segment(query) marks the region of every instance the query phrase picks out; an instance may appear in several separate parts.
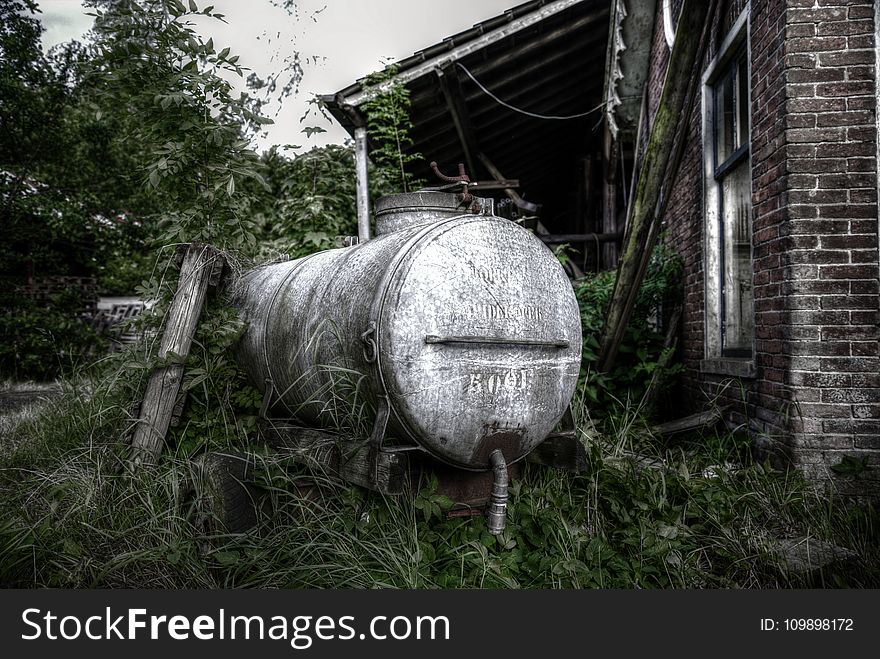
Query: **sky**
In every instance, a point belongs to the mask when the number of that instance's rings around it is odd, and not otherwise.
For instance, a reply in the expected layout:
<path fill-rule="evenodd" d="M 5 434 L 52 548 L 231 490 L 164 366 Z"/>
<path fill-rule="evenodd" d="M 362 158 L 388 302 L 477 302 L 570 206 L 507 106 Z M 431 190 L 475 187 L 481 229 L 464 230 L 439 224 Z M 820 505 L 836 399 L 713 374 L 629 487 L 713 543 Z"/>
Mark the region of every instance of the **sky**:
<path fill-rule="evenodd" d="M 228 45 L 240 58 L 240 64 L 253 70 L 262 77 L 283 67 L 284 57 L 298 51 L 305 70 L 298 94 L 285 100 L 280 108 L 275 105 L 267 107 L 266 114 L 276 122 L 256 143 L 259 150 L 274 144 L 295 144 L 305 148 L 328 143 L 340 143 L 348 134 L 337 124 L 312 115 L 303 124 L 299 120 L 309 107 L 307 102 L 315 94 L 335 93 L 357 79 L 381 67 L 386 60 L 397 61 L 518 4 L 524 0 L 299 0 L 294 18 L 268 0 L 196 0 L 200 8 L 211 4 L 226 16 L 227 24 L 207 20 L 202 29 L 205 36 L 212 36 L 216 50 Z M 80 38 L 91 26 L 91 18 L 86 16 L 79 0 L 38 0 L 42 11 L 41 19 L 46 30 L 43 36 L 45 49 L 63 41 Z M 307 137 L 301 132 L 304 126 L 319 126 L 328 131 Z"/>

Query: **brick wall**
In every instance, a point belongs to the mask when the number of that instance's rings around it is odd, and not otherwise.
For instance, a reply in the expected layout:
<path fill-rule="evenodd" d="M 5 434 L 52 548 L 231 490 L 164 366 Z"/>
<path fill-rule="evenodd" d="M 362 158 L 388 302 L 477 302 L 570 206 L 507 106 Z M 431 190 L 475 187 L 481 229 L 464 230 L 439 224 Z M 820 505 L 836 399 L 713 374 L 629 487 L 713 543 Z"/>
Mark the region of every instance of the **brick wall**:
<path fill-rule="evenodd" d="M 821 479 L 833 478 L 830 468 L 848 454 L 866 457 L 876 469 L 855 477 L 835 478 L 840 489 L 857 494 L 880 489 L 880 361 L 878 357 L 878 271 L 874 22 L 873 5 L 865 0 L 752 0 L 750 12 L 753 252 L 756 331 L 755 378 L 738 380 L 699 372 L 705 338 L 703 250 L 702 123 L 699 104 L 689 110 L 686 153 L 664 217 L 668 239 L 680 252 L 686 266 L 681 354 L 686 370 L 681 382 L 682 396 L 696 409 L 709 400 L 733 407 L 732 420 L 778 443 L 807 475 Z M 653 117 L 669 58 L 659 19 L 652 49 L 649 108 Z M 742 0 L 725 2 L 710 49 L 711 58 L 743 6 Z"/>
<path fill-rule="evenodd" d="M 787 448 L 790 444 L 790 423 L 793 395 L 785 380 L 790 364 L 790 356 L 786 346 L 791 337 L 791 328 L 786 319 L 786 299 L 782 282 L 786 275 L 786 265 L 782 254 L 786 248 L 785 233 L 788 176 L 785 135 L 785 76 L 784 55 L 785 33 L 785 0 L 766 0 L 753 3 L 750 14 L 751 119 L 752 125 L 751 157 L 752 173 L 753 286 L 755 313 L 755 355 L 756 379 L 751 385 L 753 391 L 749 419 L 751 429 Z"/>
<path fill-rule="evenodd" d="M 830 478 L 829 468 L 848 454 L 864 457 L 880 469 L 880 359 L 878 355 L 878 272 L 874 20 L 873 3 L 863 0 L 788 0 L 784 64 L 786 69 L 786 131 L 788 179 L 787 221 L 780 232 L 785 267 L 782 289 L 788 311 L 790 368 L 785 378 L 798 402 L 799 415 L 793 426 L 794 459 L 811 477 Z M 858 494 L 868 480 L 876 489 L 880 483 L 880 474 L 867 472 L 856 478 L 836 479 L 842 487 Z"/>

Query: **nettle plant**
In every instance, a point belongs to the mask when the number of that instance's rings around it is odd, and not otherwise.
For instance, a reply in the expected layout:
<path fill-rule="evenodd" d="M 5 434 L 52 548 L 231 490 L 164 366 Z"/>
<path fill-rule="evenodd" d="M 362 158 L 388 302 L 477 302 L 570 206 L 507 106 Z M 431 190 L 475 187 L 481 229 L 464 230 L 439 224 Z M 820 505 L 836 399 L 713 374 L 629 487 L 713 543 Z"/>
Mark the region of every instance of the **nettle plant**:
<path fill-rule="evenodd" d="M 374 167 L 372 176 L 380 193 L 406 192 L 419 188 L 424 183 L 416 178 L 407 170 L 411 164 L 425 160 L 422 155 L 411 151 L 414 143 L 409 133 L 412 128 L 409 92 L 405 85 L 395 79 L 398 68 L 394 65 L 388 65 L 382 70 L 366 77 L 365 86 L 369 94 L 369 100 L 364 103 L 362 108 L 367 117 L 367 130 L 373 145 L 370 155 Z"/>
<path fill-rule="evenodd" d="M 614 368 L 609 374 L 597 371 L 599 342 L 605 321 L 605 315 L 614 287 L 616 272 L 612 271 L 601 272 L 575 283 L 575 292 L 580 307 L 584 339 L 581 375 L 579 386 L 594 416 L 604 416 L 621 404 L 639 403 L 658 369 L 657 376 L 665 380 L 681 369 L 680 364 L 662 365 L 669 362 L 667 353 L 675 348 L 664 348 L 663 317 L 680 297 L 682 266 L 680 257 L 668 246 L 660 242 L 652 254 L 645 277 Z"/>

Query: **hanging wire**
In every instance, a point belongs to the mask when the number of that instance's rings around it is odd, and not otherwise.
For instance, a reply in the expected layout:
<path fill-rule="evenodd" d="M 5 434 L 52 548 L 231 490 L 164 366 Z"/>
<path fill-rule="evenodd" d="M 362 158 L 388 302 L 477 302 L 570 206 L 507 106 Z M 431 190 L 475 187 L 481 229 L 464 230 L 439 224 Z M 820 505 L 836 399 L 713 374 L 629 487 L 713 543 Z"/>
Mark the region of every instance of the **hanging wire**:
<path fill-rule="evenodd" d="M 549 120 L 567 120 L 579 118 L 587 116 L 601 109 L 605 106 L 604 102 L 592 109 L 582 113 L 567 116 L 547 115 L 536 114 L 516 107 L 500 99 L 475 78 L 471 72 L 459 62 L 455 63 L 481 90 L 499 104 L 509 109 L 534 118 Z"/>

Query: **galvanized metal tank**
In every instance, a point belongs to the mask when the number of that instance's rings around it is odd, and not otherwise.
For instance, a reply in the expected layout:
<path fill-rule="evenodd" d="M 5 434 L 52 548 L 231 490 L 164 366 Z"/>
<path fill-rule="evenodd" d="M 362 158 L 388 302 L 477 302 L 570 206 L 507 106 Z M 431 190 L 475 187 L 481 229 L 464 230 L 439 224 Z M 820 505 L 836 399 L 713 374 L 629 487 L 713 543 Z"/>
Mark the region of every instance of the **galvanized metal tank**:
<path fill-rule="evenodd" d="M 245 274 L 233 288 L 234 300 L 249 325 L 240 345 L 239 360 L 255 385 L 262 389 L 272 380 L 276 415 L 293 415 L 310 425 L 334 425 L 347 415 L 372 415 L 385 398 L 390 409 L 387 435 L 422 447 L 437 459 L 464 469 L 488 470 L 490 452 L 500 448 L 508 464 L 523 457 L 544 440 L 563 415 L 574 392 L 581 359 L 580 314 L 572 288 L 560 264 L 547 247 L 528 230 L 492 214 L 492 200 L 479 200 L 465 211 L 457 194 L 424 191 L 383 197 L 376 202 L 377 238 L 364 243 L 256 269 Z"/>

